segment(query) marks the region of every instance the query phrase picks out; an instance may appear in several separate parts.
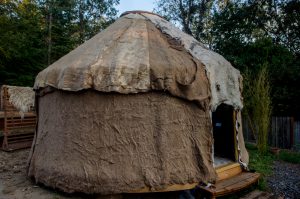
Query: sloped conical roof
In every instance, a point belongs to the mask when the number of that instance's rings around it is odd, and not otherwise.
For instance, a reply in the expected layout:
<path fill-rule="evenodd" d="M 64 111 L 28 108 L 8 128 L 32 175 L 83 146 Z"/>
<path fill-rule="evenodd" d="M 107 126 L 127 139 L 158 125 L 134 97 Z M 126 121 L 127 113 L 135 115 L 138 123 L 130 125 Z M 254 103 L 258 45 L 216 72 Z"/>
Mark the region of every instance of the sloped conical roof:
<path fill-rule="evenodd" d="M 184 33 L 169 22 L 157 15 L 150 13 L 138 11 L 123 14 L 118 20 L 107 28 L 54 63 L 38 74 L 33 88 L 38 89 L 48 86 L 54 87 L 58 89 L 70 91 L 77 91 L 85 89 L 93 89 L 104 92 L 134 93 L 145 92 L 152 90 L 167 90 L 173 95 L 197 102 L 209 101 L 213 111 L 219 104 L 224 103 L 231 105 L 238 109 L 242 108 L 240 89 L 240 73 L 227 61 L 220 55 L 209 50 L 191 36 Z"/>

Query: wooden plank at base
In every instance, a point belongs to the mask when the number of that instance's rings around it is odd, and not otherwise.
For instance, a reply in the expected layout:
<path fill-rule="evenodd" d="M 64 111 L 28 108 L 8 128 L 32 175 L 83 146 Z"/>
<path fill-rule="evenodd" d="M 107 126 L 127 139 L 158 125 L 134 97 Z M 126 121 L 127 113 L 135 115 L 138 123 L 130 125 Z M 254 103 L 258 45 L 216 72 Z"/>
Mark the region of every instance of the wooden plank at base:
<path fill-rule="evenodd" d="M 153 190 L 155 191 L 151 190 L 151 188 L 150 187 L 146 187 L 138 190 L 134 190 L 126 193 L 141 193 L 158 192 L 165 192 L 176 191 L 192 189 L 196 187 L 199 183 L 193 183 L 191 184 L 183 184 L 185 185 L 179 184 L 169 185 L 169 186 L 163 189 L 157 190 Z"/>

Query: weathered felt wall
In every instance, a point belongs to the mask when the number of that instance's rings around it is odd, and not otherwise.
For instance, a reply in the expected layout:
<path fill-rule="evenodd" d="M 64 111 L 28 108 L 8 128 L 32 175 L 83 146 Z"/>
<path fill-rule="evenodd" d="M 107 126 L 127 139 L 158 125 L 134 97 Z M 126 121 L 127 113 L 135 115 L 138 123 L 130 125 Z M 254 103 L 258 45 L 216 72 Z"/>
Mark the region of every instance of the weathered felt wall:
<path fill-rule="evenodd" d="M 166 93 L 158 92 L 152 92 L 126 95 L 114 93 L 103 93 L 95 91 L 73 92 L 57 91 L 39 98 L 38 126 L 29 166 L 29 176 L 46 185 L 69 192 L 101 193 L 106 194 L 126 192 L 143 188 L 148 186 L 153 190 L 159 190 L 173 184 L 183 184 L 215 180 L 215 173 L 212 164 L 212 144 L 211 123 L 208 110 L 204 111 L 200 106 L 193 102 L 174 97 Z"/>

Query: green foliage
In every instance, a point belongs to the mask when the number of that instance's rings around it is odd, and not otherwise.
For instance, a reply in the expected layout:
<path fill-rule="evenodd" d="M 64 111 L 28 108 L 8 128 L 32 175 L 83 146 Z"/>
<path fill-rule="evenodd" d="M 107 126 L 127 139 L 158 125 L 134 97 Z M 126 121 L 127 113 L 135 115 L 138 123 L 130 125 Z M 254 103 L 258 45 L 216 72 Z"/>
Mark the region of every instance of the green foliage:
<path fill-rule="evenodd" d="M 276 41 L 288 47 L 290 50 L 299 54 L 300 52 L 300 1 L 298 0 L 287 0 L 289 1 L 284 1 L 280 3 L 278 7 L 282 13 L 281 13 L 280 17 L 275 15 L 274 20 L 279 21 L 278 25 L 276 26 L 275 30 L 272 31 L 276 37 Z"/>
<path fill-rule="evenodd" d="M 47 47 L 47 56 L 48 64 L 51 64 L 62 56 L 66 54 L 71 50 L 90 38 L 113 22 L 117 13 L 117 12 L 113 5 L 119 4 L 119 0 L 91 0 L 87 1 L 77 0 L 39 0 L 39 7 L 42 13 L 45 18 L 44 23 L 44 35 Z"/>
<path fill-rule="evenodd" d="M 244 97 L 244 104 L 245 104 L 243 112 L 250 124 L 251 129 L 256 139 L 257 143 L 258 150 L 262 153 L 266 153 L 267 151 L 268 134 L 271 114 L 272 106 L 271 108 L 270 88 L 270 84 L 268 78 L 268 72 L 267 65 L 262 65 L 260 69 L 257 74 L 252 74 L 248 71 L 244 74 L 245 79 L 244 80 L 244 89 L 243 93 Z"/>
<path fill-rule="evenodd" d="M 42 21 L 41 30 L 43 35 L 44 45 L 46 51 L 45 55 L 46 61 L 47 66 L 52 63 L 67 53 L 71 50 L 76 46 L 76 42 L 73 35 L 74 31 L 74 26 L 72 21 L 75 20 L 73 8 L 74 6 L 74 1 L 60 0 L 61 1 L 55 0 L 46 0 L 40 1 L 38 5 L 40 10 L 42 14 Z"/>
<path fill-rule="evenodd" d="M 84 0 L 85 1 L 79 0 L 72 0 L 75 1 L 75 5 L 74 10 L 77 15 L 76 18 L 78 19 L 76 28 L 75 29 L 79 33 L 77 39 L 79 44 L 95 35 L 97 33 L 105 28 L 115 20 L 115 17 L 117 13 L 117 10 L 113 7 L 119 3 L 119 0 L 88 0 L 90 1 Z"/>
<path fill-rule="evenodd" d="M 19 84 L 22 85 L 31 85 L 34 80 L 35 75 L 42 69 L 44 60 L 42 56 L 45 52 L 43 41 L 41 40 L 42 34 L 40 30 L 40 20 L 41 14 L 38 8 L 34 3 L 34 1 L 23 1 L 19 2 L 15 1 L 7 1 L 4 3 L 0 4 L 1 15 L 0 16 L 0 55 L 1 59 L 0 66 L 0 84 L 10 84 L 15 85 Z"/>
<path fill-rule="evenodd" d="M 155 11 L 163 16 L 168 19 L 176 23 L 180 23 L 184 32 L 194 36 L 198 40 L 204 43 L 209 43 L 209 36 L 207 31 L 211 24 L 211 10 L 214 4 L 214 0 L 179 0 L 181 1 L 175 0 L 161 0 L 157 2 L 156 10 Z"/>
<path fill-rule="evenodd" d="M 279 159 L 284 161 L 287 162 L 293 163 L 300 164 L 300 153 L 298 152 L 294 152 L 286 150 L 281 150 L 279 154 L 279 158 L 278 156 Z"/>
<path fill-rule="evenodd" d="M 300 100 L 300 91 L 296 88 L 300 80 L 300 63 L 298 58 L 286 48 L 278 44 L 274 44 L 270 38 L 261 38 L 252 43 L 245 44 L 241 44 L 235 41 L 225 43 L 224 42 L 220 53 L 224 55 L 234 66 L 240 69 L 242 73 L 251 72 L 253 75 L 258 73 L 261 65 L 266 64 L 268 65 L 269 72 L 268 74 L 271 86 L 271 92 L 273 108 L 273 114 L 282 115 L 295 115 L 300 108 L 298 101 Z M 245 80 L 243 84 L 246 84 Z"/>
<path fill-rule="evenodd" d="M 264 154 L 267 150 L 268 135 L 271 113 L 272 108 L 271 105 L 270 90 L 270 86 L 268 78 L 268 73 L 267 66 L 264 65 L 259 72 L 256 79 L 255 79 L 253 87 L 253 98 L 252 98 L 255 104 L 253 112 L 253 117 L 255 125 L 256 123 L 257 129 L 257 140 L 258 150 Z"/>
<path fill-rule="evenodd" d="M 22 1 L 16 0 L 7 0 L 0 3 L 0 84 L 32 86 L 35 78 L 38 72 L 64 55 L 98 32 L 102 30 L 115 19 L 116 13 L 114 5 L 118 4 L 119 0 L 106 0 L 102 1 L 98 0 L 87 1 L 67 0 L 26 0 Z M 84 17 L 81 20 L 79 16 L 79 6 Z"/>

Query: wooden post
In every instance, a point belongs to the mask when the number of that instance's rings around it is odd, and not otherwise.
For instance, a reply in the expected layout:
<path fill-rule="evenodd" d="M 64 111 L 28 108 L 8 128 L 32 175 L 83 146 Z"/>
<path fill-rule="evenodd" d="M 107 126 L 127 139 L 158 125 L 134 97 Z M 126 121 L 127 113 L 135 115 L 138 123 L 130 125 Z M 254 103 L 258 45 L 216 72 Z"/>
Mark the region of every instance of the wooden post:
<path fill-rule="evenodd" d="M 3 103 L 4 119 L 4 130 L 3 132 L 4 136 L 3 141 L 2 148 L 5 149 L 8 147 L 8 142 L 7 138 L 8 134 L 7 121 L 7 117 L 8 117 L 6 108 L 7 106 L 7 89 L 4 87 L 2 87 L 3 91 Z"/>
<path fill-rule="evenodd" d="M 294 119 L 292 116 L 290 119 L 290 148 L 293 148 L 295 143 L 294 142 Z"/>

